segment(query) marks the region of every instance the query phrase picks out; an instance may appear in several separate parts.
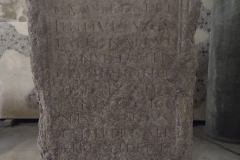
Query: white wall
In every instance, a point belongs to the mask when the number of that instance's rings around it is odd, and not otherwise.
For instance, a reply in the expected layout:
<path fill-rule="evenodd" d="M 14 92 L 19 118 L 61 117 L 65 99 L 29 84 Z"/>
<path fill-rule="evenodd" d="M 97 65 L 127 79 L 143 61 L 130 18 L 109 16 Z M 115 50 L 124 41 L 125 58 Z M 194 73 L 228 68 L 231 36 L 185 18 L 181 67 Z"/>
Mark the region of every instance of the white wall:
<path fill-rule="evenodd" d="M 26 5 L 24 0 L 9 0 L 5 1 L 0 1 L 0 118 L 38 118 L 39 116 L 36 91 L 34 89 L 30 64 L 30 47 L 28 41 L 27 19 L 26 14 Z"/>
<path fill-rule="evenodd" d="M 205 120 L 206 102 L 207 86 L 208 68 L 209 52 L 210 54 L 209 48 L 210 42 L 211 22 L 211 12 L 213 5 L 213 0 L 202 0 L 202 6 L 199 21 L 199 25 L 196 32 L 195 36 L 195 40 L 196 48 L 198 59 L 197 80 L 195 89 L 193 105 L 194 111 L 193 109 L 194 120 Z"/>

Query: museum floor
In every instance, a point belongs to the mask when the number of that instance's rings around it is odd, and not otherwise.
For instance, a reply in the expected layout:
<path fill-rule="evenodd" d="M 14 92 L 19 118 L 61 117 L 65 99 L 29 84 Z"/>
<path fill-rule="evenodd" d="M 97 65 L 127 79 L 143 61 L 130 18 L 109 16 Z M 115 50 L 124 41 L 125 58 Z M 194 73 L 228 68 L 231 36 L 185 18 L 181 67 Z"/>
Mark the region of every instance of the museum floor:
<path fill-rule="evenodd" d="M 20 123 L 20 124 L 13 127 L 8 127 L 4 128 L 0 126 L 0 160 L 40 160 L 38 149 L 37 151 L 36 141 L 38 133 L 38 127 L 36 122 L 34 123 Z M 204 140 L 203 139 L 196 136 L 194 136 L 194 147 L 193 160 L 240 160 L 240 156 L 232 153 Z"/>

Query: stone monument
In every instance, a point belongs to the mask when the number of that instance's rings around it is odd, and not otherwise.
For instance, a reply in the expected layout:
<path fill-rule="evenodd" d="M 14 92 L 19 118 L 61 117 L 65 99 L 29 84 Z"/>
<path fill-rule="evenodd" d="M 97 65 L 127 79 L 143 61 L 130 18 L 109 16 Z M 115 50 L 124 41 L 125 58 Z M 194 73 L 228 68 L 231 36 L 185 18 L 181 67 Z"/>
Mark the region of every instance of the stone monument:
<path fill-rule="evenodd" d="M 38 142 L 43 160 L 192 160 L 192 100 L 195 81 L 195 71 L 197 63 L 193 40 L 194 34 L 196 29 L 200 5 L 199 0 L 56 0 L 27 0 L 28 7 L 29 27 L 32 48 L 31 63 L 34 76 L 34 81 L 38 91 L 40 102 L 40 108 L 39 135 Z"/>

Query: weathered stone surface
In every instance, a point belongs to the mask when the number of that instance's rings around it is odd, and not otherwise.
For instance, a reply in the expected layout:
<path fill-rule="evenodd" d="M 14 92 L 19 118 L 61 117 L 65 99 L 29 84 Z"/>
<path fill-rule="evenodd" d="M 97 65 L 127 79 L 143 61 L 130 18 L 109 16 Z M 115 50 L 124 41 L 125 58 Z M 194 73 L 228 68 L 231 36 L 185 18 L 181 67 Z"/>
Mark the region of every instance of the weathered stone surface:
<path fill-rule="evenodd" d="M 195 71 L 197 64 L 194 49 L 193 38 L 199 11 L 199 0 L 137 0 L 50 0 L 28 0 L 30 34 L 33 52 L 31 56 L 35 84 L 39 92 L 41 117 L 39 126 L 40 132 L 38 141 L 43 159 L 50 160 L 54 159 L 59 160 L 65 159 L 94 160 L 191 160 L 192 149 L 192 99 L 195 80 Z"/>

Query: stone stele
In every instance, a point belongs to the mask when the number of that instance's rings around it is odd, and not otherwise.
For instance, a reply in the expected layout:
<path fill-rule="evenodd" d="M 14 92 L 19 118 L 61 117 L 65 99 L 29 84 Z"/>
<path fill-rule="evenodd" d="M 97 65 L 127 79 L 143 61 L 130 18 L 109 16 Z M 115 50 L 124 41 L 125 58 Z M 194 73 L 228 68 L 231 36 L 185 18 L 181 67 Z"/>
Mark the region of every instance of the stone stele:
<path fill-rule="evenodd" d="M 32 48 L 31 63 L 34 76 L 34 81 L 37 88 L 40 100 L 40 110 L 39 135 L 38 142 L 43 160 L 192 160 L 192 100 L 195 81 L 195 70 L 197 66 L 197 57 L 194 51 L 194 34 L 196 29 L 200 5 L 200 0 L 27 0 L 29 23 L 29 28 Z"/>

